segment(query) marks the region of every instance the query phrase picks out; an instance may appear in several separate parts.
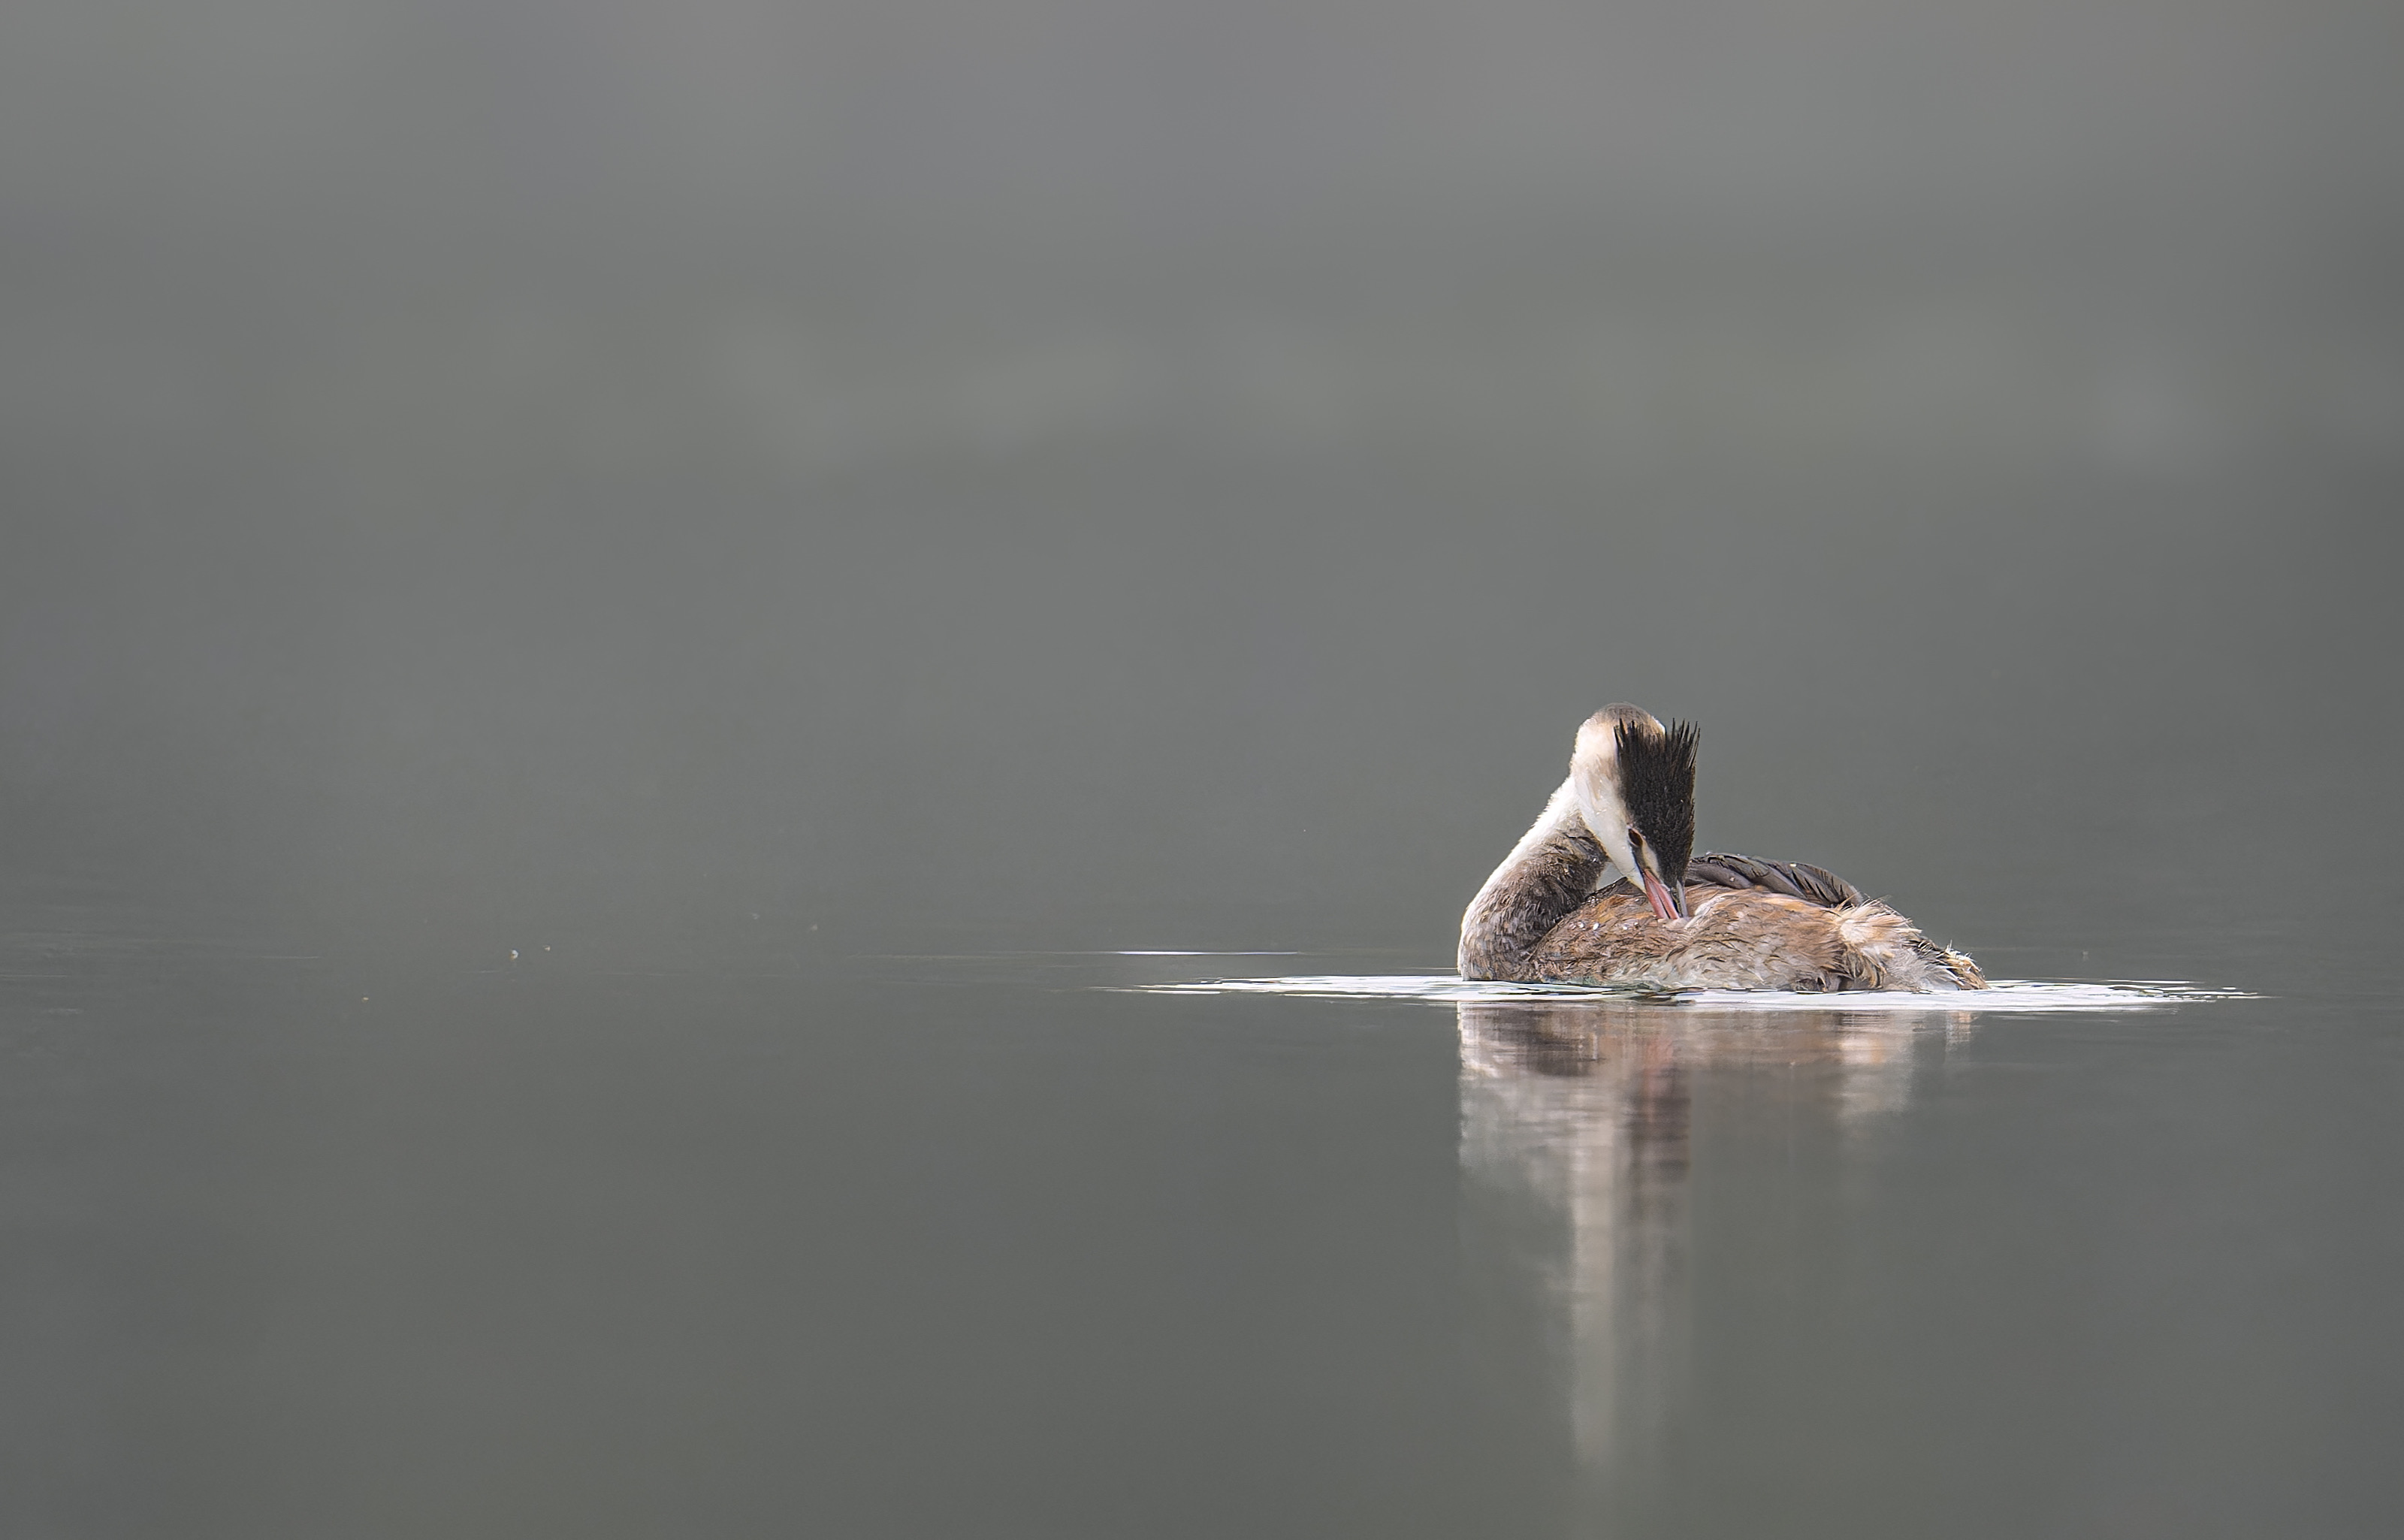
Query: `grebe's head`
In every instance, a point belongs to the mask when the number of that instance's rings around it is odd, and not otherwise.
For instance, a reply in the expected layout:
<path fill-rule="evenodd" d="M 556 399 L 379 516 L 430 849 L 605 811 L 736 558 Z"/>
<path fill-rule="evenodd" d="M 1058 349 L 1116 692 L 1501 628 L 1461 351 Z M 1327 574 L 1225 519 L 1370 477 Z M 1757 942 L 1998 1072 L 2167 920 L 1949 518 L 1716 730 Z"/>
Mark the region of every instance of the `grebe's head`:
<path fill-rule="evenodd" d="M 1698 735 L 1694 723 L 1680 722 L 1668 726 L 1636 707 L 1621 704 L 1604 707 L 1580 728 L 1572 764 L 1572 782 L 1586 824 L 1619 869 L 1642 887 L 1656 914 L 1664 919 L 1687 916 L 1683 886 L 1694 835 L 1694 791 Z"/>

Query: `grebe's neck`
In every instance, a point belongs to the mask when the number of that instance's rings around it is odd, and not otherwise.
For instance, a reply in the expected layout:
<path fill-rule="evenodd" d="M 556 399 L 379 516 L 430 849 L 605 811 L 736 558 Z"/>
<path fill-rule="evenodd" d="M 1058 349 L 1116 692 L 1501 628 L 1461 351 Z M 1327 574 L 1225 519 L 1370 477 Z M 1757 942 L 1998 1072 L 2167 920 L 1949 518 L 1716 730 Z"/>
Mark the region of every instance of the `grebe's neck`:
<path fill-rule="evenodd" d="M 1582 817 L 1576 785 L 1570 779 L 1553 793 L 1541 816 L 1483 886 L 1462 917 L 1457 969 L 1464 979 L 1510 979 L 1521 977 L 1526 958 L 1549 931 L 1614 875 L 1614 863 Z"/>

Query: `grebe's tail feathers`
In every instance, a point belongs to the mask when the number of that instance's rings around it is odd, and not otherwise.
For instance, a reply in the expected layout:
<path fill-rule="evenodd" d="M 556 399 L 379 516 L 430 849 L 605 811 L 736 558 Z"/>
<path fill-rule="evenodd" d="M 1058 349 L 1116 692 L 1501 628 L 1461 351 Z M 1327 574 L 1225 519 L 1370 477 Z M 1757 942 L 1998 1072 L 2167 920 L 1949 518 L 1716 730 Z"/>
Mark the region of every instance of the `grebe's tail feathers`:
<path fill-rule="evenodd" d="M 1900 988 L 1922 992 L 1938 988 L 1982 989 L 1989 987 L 1975 962 L 1964 955 L 1933 942 L 1893 909 L 1879 902 L 1846 910 L 1838 921 L 1846 988 Z"/>

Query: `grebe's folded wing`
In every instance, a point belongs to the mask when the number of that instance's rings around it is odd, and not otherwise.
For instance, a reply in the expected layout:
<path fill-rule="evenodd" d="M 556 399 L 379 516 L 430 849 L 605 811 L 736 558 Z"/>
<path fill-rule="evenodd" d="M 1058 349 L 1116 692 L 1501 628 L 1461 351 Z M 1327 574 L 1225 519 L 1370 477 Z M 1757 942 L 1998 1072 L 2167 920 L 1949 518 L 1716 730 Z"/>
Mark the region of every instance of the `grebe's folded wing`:
<path fill-rule="evenodd" d="M 1684 879 L 1687 885 L 1771 891 L 1829 908 L 1855 907 L 1867 902 L 1866 896 L 1850 883 L 1824 869 L 1810 864 L 1765 861 L 1744 856 L 1722 853 L 1701 853 L 1690 859 Z"/>

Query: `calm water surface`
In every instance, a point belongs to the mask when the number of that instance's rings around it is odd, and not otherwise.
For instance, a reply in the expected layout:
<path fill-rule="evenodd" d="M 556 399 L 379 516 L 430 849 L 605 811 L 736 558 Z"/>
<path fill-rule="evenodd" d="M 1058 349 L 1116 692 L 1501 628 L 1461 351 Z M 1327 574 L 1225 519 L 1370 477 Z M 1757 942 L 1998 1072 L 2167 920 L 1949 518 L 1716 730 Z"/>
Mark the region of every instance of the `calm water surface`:
<path fill-rule="evenodd" d="M 1433 960 L 1407 953 L 1264 959 L 1041 955 L 848 958 L 629 972 L 557 952 L 474 968 L 251 954 L 85 933 L 12 937 L 5 1084 L 7 1446 L 23 1456 L 6 1499 L 12 1533 L 2379 1533 L 2400 1511 L 2390 1453 L 2404 1345 L 2395 1316 L 2404 1052 L 2392 1010 L 2327 989 L 2084 1014 L 1897 1013 L 1128 992 L 1244 963 L 1385 973 Z"/>

